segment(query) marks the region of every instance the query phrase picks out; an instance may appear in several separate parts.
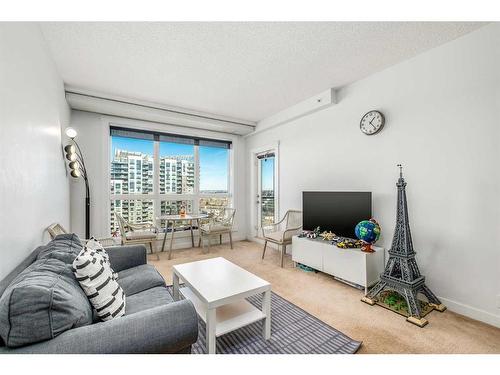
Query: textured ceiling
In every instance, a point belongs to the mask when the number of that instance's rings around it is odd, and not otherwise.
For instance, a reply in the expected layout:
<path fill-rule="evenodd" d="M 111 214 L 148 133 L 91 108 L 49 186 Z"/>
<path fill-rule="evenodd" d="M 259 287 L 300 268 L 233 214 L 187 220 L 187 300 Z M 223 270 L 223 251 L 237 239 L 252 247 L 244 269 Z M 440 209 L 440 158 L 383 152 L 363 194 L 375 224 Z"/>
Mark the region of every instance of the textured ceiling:
<path fill-rule="evenodd" d="M 41 28 L 64 82 L 68 85 L 114 95 L 176 106 L 248 120 L 257 121 L 331 87 L 339 87 L 357 80 L 481 27 L 483 23 L 448 23 L 394 22 L 252 23 L 248 22 L 234 23 L 42 23 Z"/>

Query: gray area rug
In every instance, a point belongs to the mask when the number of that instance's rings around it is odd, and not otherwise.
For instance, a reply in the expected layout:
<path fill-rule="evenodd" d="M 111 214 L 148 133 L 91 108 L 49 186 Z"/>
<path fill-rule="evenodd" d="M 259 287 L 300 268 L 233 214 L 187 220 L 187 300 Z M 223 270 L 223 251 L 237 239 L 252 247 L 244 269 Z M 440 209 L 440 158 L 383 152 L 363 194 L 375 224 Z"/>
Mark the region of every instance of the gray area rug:
<path fill-rule="evenodd" d="M 247 326 L 221 336 L 217 338 L 217 354 L 353 354 L 360 348 L 361 342 L 352 339 L 306 312 L 292 303 L 272 292 L 271 301 L 271 339 L 266 341 L 262 336 L 262 321 L 251 324 Z M 193 346 L 191 351 L 195 354 L 206 354 L 205 323 L 199 318 L 199 333 L 197 342 Z M 262 300 L 262 294 L 246 298 L 250 303 L 260 309 Z M 172 294 L 171 285 L 168 290 Z M 184 287 L 181 287 L 181 294 Z"/>

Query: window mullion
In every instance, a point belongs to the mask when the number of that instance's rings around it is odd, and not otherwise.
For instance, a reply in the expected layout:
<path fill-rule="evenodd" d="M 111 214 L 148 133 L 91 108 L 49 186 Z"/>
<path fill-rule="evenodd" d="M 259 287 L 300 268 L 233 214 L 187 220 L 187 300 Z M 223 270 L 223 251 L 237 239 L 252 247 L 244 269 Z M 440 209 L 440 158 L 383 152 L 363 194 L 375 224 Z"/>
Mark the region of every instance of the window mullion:
<path fill-rule="evenodd" d="M 154 219 L 155 224 L 159 224 L 156 219 L 160 216 L 160 188 L 159 184 L 160 180 L 159 175 L 160 177 L 160 164 L 159 145 L 159 141 L 154 141 L 153 156 L 153 165 L 154 163 L 153 172 L 153 202 L 154 216 L 153 221 Z"/>
<path fill-rule="evenodd" d="M 199 154 L 199 145 L 195 145 L 194 148 L 194 185 L 193 208 L 193 212 L 199 212 L 199 208 L 200 188 L 199 182 L 200 180 L 200 168 L 199 161 L 200 163 Z"/>
<path fill-rule="evenodd" d="M 226 180 L 227 191 L 229 198 L 229 207 L 234 207 L 233 190 L 234 192 L 234 183 L 233 174 L 230 172 L 234 171 L 234 153 L 230 147 L 229 152 L 229 156 L 227 166 L 227 182 Z"/>

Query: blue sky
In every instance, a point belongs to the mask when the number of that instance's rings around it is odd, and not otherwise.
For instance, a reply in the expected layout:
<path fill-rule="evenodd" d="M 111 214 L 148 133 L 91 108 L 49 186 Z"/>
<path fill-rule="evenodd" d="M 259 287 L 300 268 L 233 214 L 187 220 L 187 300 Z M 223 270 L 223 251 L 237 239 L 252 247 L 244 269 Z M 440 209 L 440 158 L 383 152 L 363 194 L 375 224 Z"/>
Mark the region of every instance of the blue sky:
<path fill-rule="evenodd" d="M 147 154 L 153 155 L 153 142 L 151 141 L 137 139 L 131 138 L 126 138 L 113 136 L 112 139 L 111 156 L 111 160 L 113 157 L 116 149 L 121 149 L 130 151 L 141 152 Z"/>
<path fill-rule="evenodd" d="M 274 160 L 275 162 L 274 156 L 273 158 L 263 159 L 261 159 L 261 163 L 262 183 L 262 190 L 273 190 L 274 188 L 274 178 L 273 180 L 274 172 Z"/>
<path fill-rule="evenodd" d="M 229 150 L 221 148 L 201 146 L 199 147 L 200 165 L 200 190 L 227 190 Z M 118 137 L 112 137 L 111 158 L 112 159 L 116 149 L 121 149 L 130 151 L 141 152 L 153 156 L 153 141 L 130 138 Z M 160 145 L 160 157 L 176 155 L 193 155 L 195 146 L 183 144 L 162 142 Z"/>
<path fill-rule="evenodd" d="M 213 147 L 199 146 L 200 168 L 200 191 L 209 190 L 219 190 L 228 191 L 228 166 L 229 150 L 227 149 Z"/>

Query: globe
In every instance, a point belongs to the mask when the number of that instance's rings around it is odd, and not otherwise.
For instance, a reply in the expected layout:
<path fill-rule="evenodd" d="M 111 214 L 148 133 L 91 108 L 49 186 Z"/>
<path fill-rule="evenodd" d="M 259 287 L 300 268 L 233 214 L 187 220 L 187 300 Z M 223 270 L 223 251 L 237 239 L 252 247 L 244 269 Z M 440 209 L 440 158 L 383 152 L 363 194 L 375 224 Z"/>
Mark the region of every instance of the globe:
<path fill-rule="evenodd" d="M 373 219 L 368 220 L 364 220 L 358 223 L 355 228 L 355 233 L 358 239 L 362 240 L 368 246 L 363 246 L 362 250 L 367 252 L 371 252 L 375 251 L 371 248 L 371 244 L 375 243 L 380 237 L 381 229 L 378 223 Z"/>

